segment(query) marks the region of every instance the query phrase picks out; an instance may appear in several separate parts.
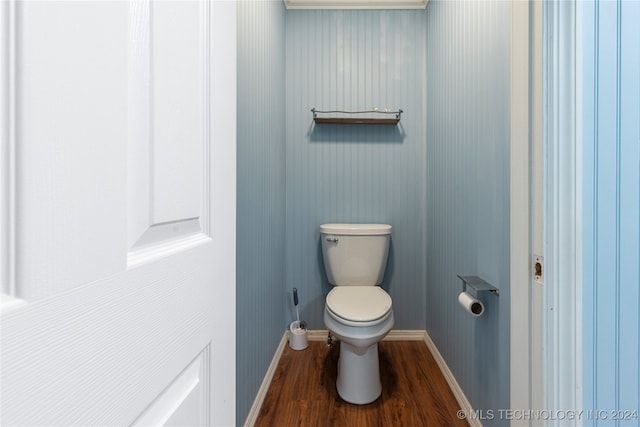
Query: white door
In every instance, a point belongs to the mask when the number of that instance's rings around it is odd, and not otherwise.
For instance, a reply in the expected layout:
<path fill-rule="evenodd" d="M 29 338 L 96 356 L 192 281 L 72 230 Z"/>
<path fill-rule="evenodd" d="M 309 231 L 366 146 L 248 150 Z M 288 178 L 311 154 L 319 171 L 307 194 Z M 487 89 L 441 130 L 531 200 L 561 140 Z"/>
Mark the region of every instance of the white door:
<path fill-rule="evenodd" d="M 0 1 L 0 142 L 0 226 L 2 297 L 1 340 L 1 425 L 234 425 L 235 418 L 235 6 L 234 2 L 144 0 L 122 1 L 28 1 Z"/>

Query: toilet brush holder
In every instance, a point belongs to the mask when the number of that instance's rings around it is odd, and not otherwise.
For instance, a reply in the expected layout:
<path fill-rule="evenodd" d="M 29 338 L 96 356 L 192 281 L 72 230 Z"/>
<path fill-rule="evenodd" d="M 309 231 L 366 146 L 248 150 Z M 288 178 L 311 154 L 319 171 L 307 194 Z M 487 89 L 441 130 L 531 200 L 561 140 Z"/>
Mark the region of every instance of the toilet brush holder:
<path fill-rule="evenodd" d="M 308 341 L 306 325 L 300 321 L 294 321 L 290 323 L 289 338 L 289 346 L 294 350 L 305 350 L 308 346 Z"/>

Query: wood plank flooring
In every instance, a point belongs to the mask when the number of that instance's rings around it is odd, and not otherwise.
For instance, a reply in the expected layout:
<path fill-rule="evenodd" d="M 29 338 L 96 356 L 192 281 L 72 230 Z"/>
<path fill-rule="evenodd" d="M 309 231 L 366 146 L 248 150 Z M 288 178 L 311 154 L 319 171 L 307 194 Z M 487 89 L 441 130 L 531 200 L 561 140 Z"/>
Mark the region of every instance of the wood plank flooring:
<path fill-rule="evenodd" d="M 381 371 L 382 395 L 373 403 L 366 405 L 354 405 L 344 402 L 339 396 L 335 387 L 339 349 L 338 344 L 327 348 L 323 342 L 309 342 L 309 347 L 302 351 L 293 351 L 287 346 L 281 358 L 255 424 L 260 427 L 321 426 L 369 427 L 374 426 L 435 426 L 468 426 L 467 422 L 457 418 L 456 413 L 460 408 L 440 370 L 424 342 L 420 341 L 384 341 L 379 343 L 379 358 Z"/>

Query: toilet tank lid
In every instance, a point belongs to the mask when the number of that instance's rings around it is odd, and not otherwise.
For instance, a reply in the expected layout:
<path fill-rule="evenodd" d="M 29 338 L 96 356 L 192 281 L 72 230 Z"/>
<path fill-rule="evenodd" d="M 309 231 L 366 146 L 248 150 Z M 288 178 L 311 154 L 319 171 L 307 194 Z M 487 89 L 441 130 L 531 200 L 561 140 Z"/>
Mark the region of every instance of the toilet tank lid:
<path fill-rule="evenodd" d="M 391 234 L 392 226 L 387 224 L 357 224 L 335 223 L 328 224 L 324 224 L 320 225 L 320 231 L 322 234 L 343 235 L 386 235 Z"/>

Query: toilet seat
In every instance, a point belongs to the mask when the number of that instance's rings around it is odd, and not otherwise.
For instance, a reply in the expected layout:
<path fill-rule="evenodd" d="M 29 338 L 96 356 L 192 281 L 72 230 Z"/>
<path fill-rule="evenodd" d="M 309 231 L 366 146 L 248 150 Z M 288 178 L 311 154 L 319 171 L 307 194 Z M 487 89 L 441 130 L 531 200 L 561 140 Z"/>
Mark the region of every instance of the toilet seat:
<path fill-rule="evenodd" d="M 326 304 L 327 312 L 336 320 L 350 326 L 370 326 L 382 322 L 391 314 L 392 300 L 390 296 L 381 288 L 377 286 L 340 286 L 332 289 L 326 297 Z"/>

